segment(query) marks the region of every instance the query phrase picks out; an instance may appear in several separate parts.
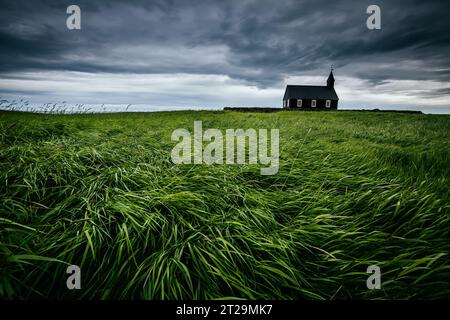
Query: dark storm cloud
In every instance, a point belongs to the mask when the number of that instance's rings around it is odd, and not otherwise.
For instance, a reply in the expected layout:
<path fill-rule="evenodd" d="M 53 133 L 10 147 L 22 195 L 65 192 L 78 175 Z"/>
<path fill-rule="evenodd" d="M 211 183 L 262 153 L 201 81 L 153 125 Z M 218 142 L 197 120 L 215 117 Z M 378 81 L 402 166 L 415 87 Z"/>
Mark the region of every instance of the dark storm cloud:
<path fill-rule="evenodd" d="M 11 74 L 21 71 L 38 70 L 61 70 L 117 73 L 189 73 L 226 75 L 262 87 L 270 86 L 280 82 L 287 75 L 322 75 L 333 63 L 342 75 L 354 76 L 377 84 L 389 79 L 450 81 L 450 24 L 447 16 L 450 6 L 448 1 L 327 1 L 245 1 L 172 1 L 16 1 L 0 1 L 0 72 Z M 65 28 L 66 9 L 69 4 L 78 4 L 82 11 L 82 31 L 70 31 Z M 370 31 L 366 28 L 366 7 L 374 2 L 382 9 L 382 30 Z"/>

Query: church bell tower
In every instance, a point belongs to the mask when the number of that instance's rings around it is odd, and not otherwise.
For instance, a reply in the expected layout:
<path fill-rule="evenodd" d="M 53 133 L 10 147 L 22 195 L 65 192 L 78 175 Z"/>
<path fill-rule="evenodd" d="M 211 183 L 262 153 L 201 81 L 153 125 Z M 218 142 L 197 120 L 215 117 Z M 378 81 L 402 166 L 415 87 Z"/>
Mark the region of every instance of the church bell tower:
<path fill-rule="evenodd" d="M 332 65 L 331 70 L 329 76 L 327 80 L 327 87 L 332 88 L 334 88 L 335 78 L 334 80 L 333 71 L 333 67 Z"/>

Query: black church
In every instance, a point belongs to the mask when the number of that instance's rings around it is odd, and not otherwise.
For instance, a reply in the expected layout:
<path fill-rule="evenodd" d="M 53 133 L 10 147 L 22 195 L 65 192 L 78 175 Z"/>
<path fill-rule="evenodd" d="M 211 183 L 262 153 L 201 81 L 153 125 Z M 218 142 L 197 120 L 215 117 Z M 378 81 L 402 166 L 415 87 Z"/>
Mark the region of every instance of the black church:
<path fill-rule="evenodd" d="M 291 109 L 304 109 L 308 110 L 325 109 L 337 109 L 339 99 L 334 88 L 334 84 L 335 80 L 333 75 L 333 71 L 332 69 L 327 80 L 327 86 L 292 85 L 287 85 L 283 99 L 283 107 Z"/>

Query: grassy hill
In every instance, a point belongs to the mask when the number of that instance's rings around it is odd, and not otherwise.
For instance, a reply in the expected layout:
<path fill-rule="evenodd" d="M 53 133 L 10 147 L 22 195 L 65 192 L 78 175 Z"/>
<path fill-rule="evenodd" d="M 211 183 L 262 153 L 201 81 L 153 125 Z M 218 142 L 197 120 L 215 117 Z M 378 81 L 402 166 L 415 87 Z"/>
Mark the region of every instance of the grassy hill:
<path fill-rule="evenodd" d="M 449 199 L 450 159 L 450 116 L 348 112 L 280 112 L 276 113 L 200 112 L 182 112 L 64 115 L 42 115 L 0 111 L 0 295 L 7 298 L 50 298 L 88 299 L 92 298 L 189 299 L 234 297 L 252 299 L 369 299 L 450 298 L 450 203 Z M 171 141 L 171 132 L 177 128 L 193 129 L 193 120 L 203 120 L 203 128 L 280 128 L 280 170 L 275 176 L 261 176 L 258 165 L 173 165 L 169 155 L 176 142 Z M 66 267 L 72 264 L 81 266 L 82 290 L 66 289 Z M 381 268 L 382 290 L 367 290 L 367 267 L 374 264 Z"/>

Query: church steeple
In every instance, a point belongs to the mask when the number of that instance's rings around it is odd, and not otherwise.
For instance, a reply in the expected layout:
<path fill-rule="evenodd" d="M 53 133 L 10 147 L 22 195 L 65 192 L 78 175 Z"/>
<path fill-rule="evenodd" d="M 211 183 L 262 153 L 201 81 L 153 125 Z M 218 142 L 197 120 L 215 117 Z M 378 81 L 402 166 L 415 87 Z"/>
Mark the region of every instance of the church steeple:
<path fill-rule="evenodd" d="M 334 70 L 333 66 L 331 66 L 331 70 L 329 76 L 327 80 L 327 87 L 332 88 L 334 88 L 335 78 L 334 80 L 333 71 Z"/>

